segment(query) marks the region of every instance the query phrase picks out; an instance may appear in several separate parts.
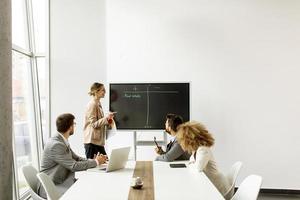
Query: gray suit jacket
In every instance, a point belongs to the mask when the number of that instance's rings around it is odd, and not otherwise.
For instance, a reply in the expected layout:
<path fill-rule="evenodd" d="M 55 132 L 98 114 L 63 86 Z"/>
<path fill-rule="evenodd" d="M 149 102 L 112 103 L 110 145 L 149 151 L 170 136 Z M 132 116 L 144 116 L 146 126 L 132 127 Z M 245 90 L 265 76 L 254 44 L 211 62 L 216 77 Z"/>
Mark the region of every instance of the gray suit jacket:
<path fill-rule="evenodd" d="M 177 141 L 176 137 L 175 140 L 167 145 L 166 153 L 161 155 L 157 156 L 155 160 L 158 161 L 160 161 L 171 162 L 175 160 L 188 160 L 190 158 L 190 154 L 184 151 L 180 145 Z"/>
<path fill-rule="evenodd" d="M 62 194 L 74 183 L 75 173 L 73 172 L 85 170 L 89 168 L 96 167 L 97 165 L 96 161 L 92 159 L 87 159 L 80 157 L 74 153 L 70 147 L 66 145 L 61 135 L 58 134 L 51 138 L 50 138 L 45 147 L 43 152 L 41 164 L 41 171 L 47 174 L 52 180 L 57 187 L 60 193 Z M 40 196 L 46 198 L 46 194 L 44 189 L 40 183 L 38 183 L 38 191 Z"/>

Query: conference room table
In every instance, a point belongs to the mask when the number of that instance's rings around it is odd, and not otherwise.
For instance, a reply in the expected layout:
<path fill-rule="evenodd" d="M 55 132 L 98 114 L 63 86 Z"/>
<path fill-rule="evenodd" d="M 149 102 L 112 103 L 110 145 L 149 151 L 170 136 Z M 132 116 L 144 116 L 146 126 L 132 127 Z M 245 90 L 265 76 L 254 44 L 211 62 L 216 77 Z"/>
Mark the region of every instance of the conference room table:
<path fill-rule="evenodd" d="M 102 170 L 87 171 L 76 173 L 77 181 L 72 186 L 60 199 L 67 200 L 80 200 L 84 199 L 107 200 L 113 199 L 118 200 L 126 199 L 135 200 L 163 200 L 168 199 L 173 200 L 186 199 L 190 200 L 194 199 L 217 200 L 224 200 L 223 197 L 203 172 L 196 172 L 186 168 L 170 168 L 170 163 L 155 161 L 128 161 L 125 168 L 120 170 L 110 172 L 106 172 Z M 143 184 L 144 182 L 142 189 L 134 189 L 130 186 L 132 178 L 137 176 L 141 177 Z M 179 161 L 171 163 L 188 163 Z"/>

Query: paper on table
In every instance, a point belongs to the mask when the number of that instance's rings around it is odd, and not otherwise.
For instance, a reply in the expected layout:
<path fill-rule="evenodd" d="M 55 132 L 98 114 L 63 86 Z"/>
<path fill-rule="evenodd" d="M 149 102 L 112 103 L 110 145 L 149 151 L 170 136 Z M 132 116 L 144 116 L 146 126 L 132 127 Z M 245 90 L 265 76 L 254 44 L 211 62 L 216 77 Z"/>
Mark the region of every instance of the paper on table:
<path fill-rule="evenodd" d="M 115 121 L 113 119 L 112 124 L 108 125 L 110 126 L 110 129 L 107 129 L 106 135 L 106 139 L 108 139 L 113 136 L 117 133 L 117 129 Z"/>

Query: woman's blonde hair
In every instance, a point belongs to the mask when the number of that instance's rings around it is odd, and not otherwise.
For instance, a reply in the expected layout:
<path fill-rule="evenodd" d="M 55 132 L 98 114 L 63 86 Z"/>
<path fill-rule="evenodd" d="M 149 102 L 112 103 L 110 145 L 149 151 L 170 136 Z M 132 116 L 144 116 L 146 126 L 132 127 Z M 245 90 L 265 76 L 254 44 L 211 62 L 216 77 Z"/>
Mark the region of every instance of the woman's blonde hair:
<path fill-rule="evenodd" d="M 201 146 L 205 146 L 210 147 L 214 145 L 214 139 L 211 134 L 212 133 L 209 133 L 205 126 L 198 122 L 194 121 L 189 121 L 189 122 L 179 125 L 176 137 L 183 150 L 187 151 L 191 153 L 195 151 Z"/>
<path fill-rule="evenodd" d="M 95 82 L 95 84 L 94 82 L 90 88 L 90 90 L 88 94 L 91 96 L 95 96 L 95 93 L 101 89 L 104 85 L 101 83 Z"/>

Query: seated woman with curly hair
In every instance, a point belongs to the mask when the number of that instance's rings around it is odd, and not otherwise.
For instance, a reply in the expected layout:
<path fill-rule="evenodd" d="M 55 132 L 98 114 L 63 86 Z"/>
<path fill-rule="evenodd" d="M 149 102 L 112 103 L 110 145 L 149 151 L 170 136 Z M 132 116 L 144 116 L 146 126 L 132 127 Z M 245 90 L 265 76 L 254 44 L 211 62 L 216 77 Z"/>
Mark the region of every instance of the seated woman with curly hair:
<path fill-rule="evenodd" d="M 192 154 L 190 158 L 189 167 L 198 171 L 199 172 L 204 172 L 211 181 L 223 196 L 225 197 L 230 190 L 230 185 L 225 177 L 218 169 L 212 153 L 211 148 L 214 144 L 214 139 L 205 127 L 205 126 L 195 121 L 191 121 L 180 125 L 178 128 L 177 139 L 182 148 L 186 151 Z"/>

